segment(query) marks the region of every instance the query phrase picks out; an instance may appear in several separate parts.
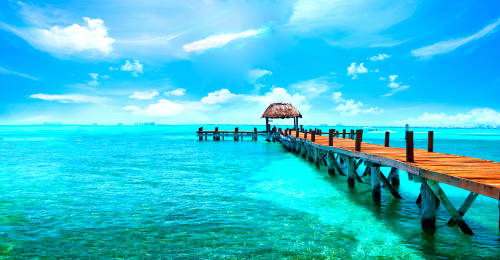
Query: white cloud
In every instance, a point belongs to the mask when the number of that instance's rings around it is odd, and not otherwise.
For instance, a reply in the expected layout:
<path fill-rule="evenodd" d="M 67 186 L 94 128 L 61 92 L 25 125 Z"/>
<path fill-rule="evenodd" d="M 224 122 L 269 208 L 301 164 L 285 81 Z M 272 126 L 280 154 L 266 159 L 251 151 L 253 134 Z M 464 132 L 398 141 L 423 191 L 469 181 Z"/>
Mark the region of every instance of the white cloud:
<path fill-rule="evenodd" d="M 201 102 L 207 104 L 213 104 L 226 103 L 228 102 L 232 99 L 237 96 L 229 91 L 228 89 L 222 89 L 209 93 L 206 97 L 202 97 Z"/>
<path fill-rule="evenodd" d="M 250 71 L 248 76 L 251 83 L 254 83 L 259 79 L 263 77 L 272 75 L 272 72 L 268 70 L 262 69 L 257 68 Z"/>
<path fill-rule="evenodd" d="M 416 57 L 423 58 L 430 58 L 435 55 L 448 53 L 453 51 L 458 48 L 466 44 L 479 39 L 493 32 L 496 27 L 500 24 L 500 18 L 493 23 L 488 25 L 479 31 L 469 36 L 461 38 L 453 39 L 445 41 L 438 42 L 431 45 L 419 48 L 411 51 L 411 54 Z"/>
<path fill-rule="evenodd" d="M 56 94 L 49 94 L 37 93 L 39 94 L 34 94 L 30 95 L 30 98 L 37 99 L 39 99 L 47 101 L 55 101 L 61 103 L 101 103 L 107 100 L 106 99 L 106 98 L 96 96 L 92 96 L 81 94 L 64 94 L 60 95 Z"/>
<path fill-rule="evenodd" d="M 108 36 L 108 32 L 104 24 L 103 20 L 84 17 L 83 19 L 85 23 L 83 25 L 73 24 L 65 27 L 53 26 L 47 29 L 39 28 L 20 29 L 4 24 L 1 27 L 12 32 L 26 40 L 34 47 L 54 54 L 73 55 L 89 52 L 94 55 L 105 56 L 109 54 L 113 51 L 113 44 L 115 40 Z"/>
<path fill-rule="evenodd" d="M 88 80 L 88 85 L 91 86 L 95 87 L 96 86 L 100 83 L 98 82 L 99 74 L 97 73 L 89 73 L 89 76 L 93 79 L 89 81 Z"/>
<path fill-rule="evenodd" d="M 259 29 L 253 29 L 237 33 L 225 33 L 221 34 L 213 35 L 201 40 L 193 42 L 183 45 L 183 49 L 187 52 L 191 52 L 195 51 L 198 52 L 202 52 L 208 49 L 217 48 L 224 46 L 230 42 L 235 40 L 240 39 L 257 36 L 267 31 L 267 28 L 263 28 Z"/>
<path fill-rule="evenodd" d="M 356 79 L 358 75 L 359 74 L 363 74 L 368 72 L 367 68 L 365 66 L 364 68 L 364 63 L 360 63 L 358 66 L 354 61 L 347 69 L 347 75 L 352 77 L 352 79 Z"/>
<path fill-rule="evenodd" d="M 445 113 L 424 113 L 416 118 L 411 118 L 405 121 L 396 122 L 402 124 L 407 123 L 413 126 L 443 127 L 500 127 L 500 113 L 490 108 L 477 108 L 464 113 L 460 113 L 453 115 L 449 115 Z"/>
<path fill-rule="evenodd" d="M 180 114 L 184 110 L 184 106 L 182 104 L 173 102 L 165 99 L 160 99 L 157 103 L 149 104 L 146 108 L 142 109 L 137 106 L 132 105 L 121 108 L 124 110 L 133 112 L 135 114 L 147 116 L 158 117 L 167 117 L 174 116 Z"/>
<path fill-rule="evenodd" d="M 138 77 L 138 74 L 142 74 L 143 72 L 143 65 L 137 60 L 133 60 L 133 63 L 128 60 L 127 60 L 124 62 L 126 63 L 121 66 L 121 71 L 127 71 L 131 72 L 134 77 Z M 112 68 L 111 70 L 113 70 Z"/>
<path fill-rule="evenodd" d="M 31 76 L 27 74 L 14 71 L 1 67 L 0 68 L 0 74 L 4 74 L 13 75 L 20 77 L 21 77 L 32 80 L 39 80 L 38 78 Z"/>
<path fill-rule="evenodd" d="M 164 95 L 169 96 L 184 96 L 186 92 L 186 89 L 182 88 L 178 88 L 173 90 L 165 92 L 164 91 Z"/>
<path fill-rule="evenodd" d="M 396 82 L 396 81 L 399 76 L 397 75 L 389 75 L 389 80 L 388 87 L 392 89 L 391 92 L 388 93 L 382 96 L 391 96 L 395 94 L 397 92 L 405 90 L 409 88 L 411 86 L 407 85 L 402 85 L 402 82 Z M 385 79 L 386 78 L 382 79 L 385 80 Z"/>
<path fill-rule="evenodd" d="M 154 97 L 159 95 L 160 94 L 156 91 L 135 91 L 137 92 L 133 92 L 133 94 L 128 97 L 132 99 L 145 100 L 149 100 L 154 98 Z"/>
<path fill-rule="evenodd" d="M 377 107 L 367 107 L 366 105 L 359 101 L 357 102 L 352 99 L 344 99 L 341 92 L 333 92 L 332 96 L 332 100 L 338 105 L 334 109 L 338 111 L 343 115 L 350 116 L 354 116 L 360 114 L 369 114 L 371 113 L 376 114 L 381 113 L 384 111 L 383 110 Z"/>
<path fill-rule="evenodd" d="M 376 55 L 369 58 L 370 60 L 375 62 L 377 61 L 381 61 L 390 57 L 390 55 L 384 53 L 382 54 L 381 55 L 380 53 Z"/>

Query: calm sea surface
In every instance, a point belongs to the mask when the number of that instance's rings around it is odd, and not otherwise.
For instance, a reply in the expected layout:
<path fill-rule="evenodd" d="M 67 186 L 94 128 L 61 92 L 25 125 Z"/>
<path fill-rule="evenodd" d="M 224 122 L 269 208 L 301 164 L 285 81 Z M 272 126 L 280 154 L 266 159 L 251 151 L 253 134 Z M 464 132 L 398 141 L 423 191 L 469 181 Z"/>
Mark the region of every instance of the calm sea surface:
<path fill-rule="evenodd" d="M 0 126 L 0 255 L 15 257 L 156 257 L 204 258 L 233 257 L 279 258 L 284 257 L 307 258 L 361 257 L 378 255 L 415 258 L 434 256 L 477 256 L 500 258 L 500 249 L 497 201 L 480 195 L 465 217 L 475 234 L 471 236 L 462 234 L 457 227 L 447 227 L 448 214 L 441 205 L 438 211 L 438 229 L 434 236 L 425 235 L 420 228 L 419 208 L 415 204 L 420 185 L 409 181 L 402 171 L 400 192 L 403 200 L 395 200 L 384 190 L 380 207 L 372 203 L 369 185 L 358 184 L 354 190 L 348 190 L 345 177 L 339 176 L 330 177 L 325 168 L 318 169 L 312 164 L 285 150 L 279 143 L 244 141 L 199 142 L 194 133 L 199 126 Z M 471 156 L 500 161 L 500 130 L 472 129 L 435 129 L 435 151 Z M 443 185 L 452 202 L 458 207 L 469 193 Z M 404 146 L 403 128 L 378 128 L 382 131 L 391 130 L 391 146 Z M 365 130 L 364 140 L 374 143 L 383 143 L 383 132 Z M 416 147 L 426 148 L 426 129 L 415 128 Z M 220 126 L 220 129 L 234 130 L 234 126 Z M 249 125 L 240 129 L 254 129 Z"/>

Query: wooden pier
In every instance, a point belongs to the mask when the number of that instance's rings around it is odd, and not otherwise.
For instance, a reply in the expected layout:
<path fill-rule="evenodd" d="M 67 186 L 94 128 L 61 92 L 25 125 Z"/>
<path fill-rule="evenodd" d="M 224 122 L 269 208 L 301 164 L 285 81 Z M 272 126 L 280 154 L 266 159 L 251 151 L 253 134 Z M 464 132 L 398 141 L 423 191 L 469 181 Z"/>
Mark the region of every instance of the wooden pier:
<path fill-rule="evenodd" d="M 384 145 L 371 144 L 363 142 L 363 129 L 346 131 L 346 129 L 339 130 L 331 129 L 327 132 L 323 133 L 321 129 L 306 129 L 298 124 L 298 120 L 303 115 L 289 103 L 272 103 L 261 116 L 266 119 L 266 131 L 241 131 L 237 128 L 233 131 L 219 131 L 217 127 L 212 131 L 204 131 L 201 127 L 197 132 L 199 140 L 207 140 L 210 135 L 214 141 L 218 141 L 225 136 L 232 136 L 235 141 L 242 140 L 244 136 L 250 136 L 256 141 L 259 135 L 264 135 L 267 141 L 279 142 L 290 151 L 298 154 L 318 166 L 325 165 L 330 175 L 343 175 L 347 177 L 347 185 L 351 188 L 355 188 L 356 183 L 371 185 L 372 197 L 375 203 L 381 203 L 381 188 L 387 189 L 394 198 L 401 199 L 398 189 L 400 171 L 407 172 L 410 180 L 420 183 L 420 194 L 416 200 L 416 204 L 421 208 L 421 223 L 423 231 L 434 234 L 436 227 L 436 209 L 442 204 L 450 215 L 449 226 L 457 225 L 465 234 L 473 234 L 463 217 L 479 194 L 499 200 L 498 208 L 500 213 L 500 163 L 476 158 L 434 152 L 434 131 L 428 131 L 428 145 L 427 150 L 414 148 L 413 131 L 405 131 L 406 148 L 390 147 L 390 132 L 385 133 Z M 440 187 L 441 182 L 470 192 L 459 209 L 454 206 Z M 271 128 L 270 119 L 283 119 L 294 118 L 294 124 L 292 129 Z M 380 169 L 385 167 L 391 168 L 386 177 Z"/>
<path fill-rule="evenodd" d="M 243 140 L 243 136 L 247 136 L 252 140 L 257 140 L 259 136 L 265 136 L 268 141 L 280 142 L 286 149 L 298 154 L 319 166 L 326 166 L 330 175 L 343 175 L 347 177 L 347 183 L 350 188 L 355 188 L 356 183 L 371 185 L 372 197 L 376 204 L 381 202 L 381 189 L 386 188 L 395 199 L 401 199 L 398 189 L 399 183 L 399 171 L 407 172 L 410 180 L 421 183 L 420 194 L 416 200 L 416 204 L 421 208 L 421 224 L 424 231 L 434 234 L 436 227 L 436 211 L 441 203 L 450 215 L 449 226 L 457 225 L 464 233 L 473 234 L 463 217 L 479 194 L 500 200 L 500 163 L 476 158 L 434 152 L 433 141 L 434 136 L 432 130 L 428 135 L 428 149 L 414 149 L 413 144 L 413 131 L 406 131 L 406 138 L 407 148 L 390 147 L 390 132 L 385 133 L 384 145 L 373 144 L 362 142 L 363 130 L 337 131 L 331 128 L 327 133 L 317 129 L 305 130 L 302 126 L 296 130 L 267 127 L 268 131 L 241 131 L 237 128 L 233 131 L 219 131 L 217 127 L 214 131 L 204 131 L 201 127 L 197 132 L 199 140 L 208 140 L 209 135 L 215 142 L 229 135 L 234 141 Z M 471 192 L 458 210 L 449 200 L 439 183 L 445 183 Z M 384 167 L 391 168 L 387 176 L 380 169 Z"/>
<path fill-rule="evenodd" d="M 289 150 L 299 154 L 313 162 L 318 166 L 322 164 L 326 166 L 331 175 L 338 174 L 347 176 L 348 186 L 354 188 L 356 182 L 370 184 L 372 189 L 372 196 L 375 202 L 379 202 L 381 198 L 381 184 L 397 199 L 402 198 L 397 190 L 400 170 L 407 172 L 411 180 L 421 183 L 420 194 L 416 201 L 422 209 L 421 223 L 424 230 L 431 233 L 435 232 L 436 210 L 440 203 L 444 206 L 451 218 L 447 225 L 458 225 L 463 232 L 469 234 L 473 233 L 465 221 L 463 217 L 478 195 L 484 195 L 498 200 L 500 196 L 500 163 L 476 158 L 433 152 L 433 131 L 429 132 L 428 150 L 413 148 L 413 131 L 406 131 L 406 148 L 389 147 L 389 132 L 386 132 L 385 145 L 370 144 L 362 142 L 362 130 L 356 130 L 351 138 L 343 138 L 345 130 L 340 133 L 332 129 L 324 136 L 316 130 L 287 130 L 277 133 L 277 139 Z M 443 183 L 470 191 L 462 206 L 457 210 L 440 187 L 439 183 Z M 380 167 L 387 167 L 391 169 L 387 177 L 381 172 Z M 362 163 L 366 166 L 362 173 L 357 170 Z"/>

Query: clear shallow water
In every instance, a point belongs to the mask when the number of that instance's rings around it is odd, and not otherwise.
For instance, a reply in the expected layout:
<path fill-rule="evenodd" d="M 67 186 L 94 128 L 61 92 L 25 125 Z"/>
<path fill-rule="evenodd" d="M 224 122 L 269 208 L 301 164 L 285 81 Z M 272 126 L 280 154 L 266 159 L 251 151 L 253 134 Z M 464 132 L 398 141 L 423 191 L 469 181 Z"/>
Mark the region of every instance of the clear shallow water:
<path fill-rule="evenodd" d="M 357 184 L 356 189 L 348 190 L 345 177 L 330 177 L 324 168 L 319 170 L 298 156 L 287 152 L 278 143 L 244 141 L 198 142 L 194 132 L 199 126 L 100 127 L 78 126 L 40 127 L 30 126 L 0 126 L 0 255 L 15 257 L 76 257 L 80 256 L 107 257 L 167 256 L 190 257 L 294 257 L 307 258 L 352 257 L 381 255 L 412 258 L 459 255 L 493 257 L 500 257 L 497 200 L 479 196 L 465 217 L 475 234 L 471 237 L 463 234 L 458 229 L 445 226 L 448 216 L 442 206 L 438 212 L 438 229 L 435 236 L 426 236 L 420 229 L 419 210 L 414 202 L 418 194 L 419 185 L 409 181 L 402 172 L 400 192 L 404 200 L 396 200 L 384 191 L 381 206 L 373 205 L 368 185 Z M 435 151 L 467 155 L 499 161 L 500 131 L 476 129 L 435 129 Z M 451 187 L 444 187 L 452 202 L 458 207 L 468 193 Z M 391 146 L 403 146 L 403 128 L 391 128 Z M 417 147 L 426 148 L 426 129 L 414 129 Z M 364 140 L 382 144 L 384 134 L 365 131 Z M 235 126 L 220 126 L 221 130 L 231 129 Z M 253 125 L 239 128 L 253 130 Z"/>

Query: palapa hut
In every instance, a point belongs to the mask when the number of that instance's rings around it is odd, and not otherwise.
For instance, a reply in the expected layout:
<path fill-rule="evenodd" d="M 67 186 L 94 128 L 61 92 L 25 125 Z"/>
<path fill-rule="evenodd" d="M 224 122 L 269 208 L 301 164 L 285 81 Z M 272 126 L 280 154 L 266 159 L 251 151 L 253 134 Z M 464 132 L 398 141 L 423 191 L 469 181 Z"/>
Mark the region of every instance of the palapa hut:
<path fill-rule="evenodd" d="M 281 102 L 279 103 L 273 103 L 270 105 L 268 107 L 264 112 L 262 116 L 262 118 L 266 118 L 266 132 L 269 133 L 270 131 L 269 118 L 277 118 L 281 119 L 288 118 L 294 118 L 294 129 L 298 129 L 298 118 L 302 118 L 301 114 L 292 104 L 288 103 Z"/>

